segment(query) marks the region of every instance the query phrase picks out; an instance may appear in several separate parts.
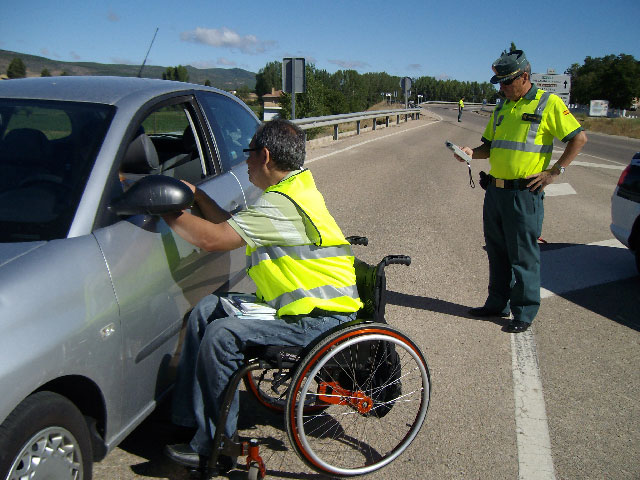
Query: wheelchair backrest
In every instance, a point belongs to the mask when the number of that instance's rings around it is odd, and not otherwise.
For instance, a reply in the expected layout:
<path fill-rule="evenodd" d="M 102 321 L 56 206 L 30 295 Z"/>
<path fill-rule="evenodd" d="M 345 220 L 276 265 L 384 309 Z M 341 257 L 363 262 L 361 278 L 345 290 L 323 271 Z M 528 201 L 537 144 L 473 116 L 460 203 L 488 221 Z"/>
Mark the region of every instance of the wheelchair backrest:
<path fill-rule="evenodd" d="M 364 306 L 358 313 L 359 318 L 371 319 L 377 322 L 386 323 L 384 317 L 386 301 L 386 279 L 384 271 L 384 265 L 370 265 L 356 258 L 354 263 L 358 293 Z"/>

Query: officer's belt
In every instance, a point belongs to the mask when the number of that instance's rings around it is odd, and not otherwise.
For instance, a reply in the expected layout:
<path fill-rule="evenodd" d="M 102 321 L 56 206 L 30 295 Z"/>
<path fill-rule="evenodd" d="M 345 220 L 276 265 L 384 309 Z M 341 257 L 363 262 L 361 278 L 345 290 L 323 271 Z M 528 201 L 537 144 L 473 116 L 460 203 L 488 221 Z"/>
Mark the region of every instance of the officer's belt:
<path fill-rule="evenodd" d="M 512 190 L 526 190 L 529 179 L 512 179 L 514 180 L 499 179 L 489 175 L 489 179 L 491 184 L 498 188 Z"/>

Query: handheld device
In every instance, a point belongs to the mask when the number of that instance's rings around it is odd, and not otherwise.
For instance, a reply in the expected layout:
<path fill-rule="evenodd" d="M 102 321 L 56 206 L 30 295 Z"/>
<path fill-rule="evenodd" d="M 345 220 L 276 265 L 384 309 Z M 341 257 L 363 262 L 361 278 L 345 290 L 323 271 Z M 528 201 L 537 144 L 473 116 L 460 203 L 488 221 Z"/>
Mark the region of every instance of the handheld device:
<path fill-rule="evenodd" d="M 451 142 L 447 140 L 445 141 L 445 145 L 464 160 L 468 166 L 469 172 L 469 183 L 472 188 L 475 188 L 475 183 L 472 176 L 471 167 L 470 160 L 471 162 L 471 157 L 466 153 L 458 146 Z"/>
<path fill-rule="evenodd" d="M 468 163 L 471 161 L 471 157 L 466 153 L 462 151 L 460 147 L 449 141 L 445 141 L 445 145 L 464 160 Z"/>

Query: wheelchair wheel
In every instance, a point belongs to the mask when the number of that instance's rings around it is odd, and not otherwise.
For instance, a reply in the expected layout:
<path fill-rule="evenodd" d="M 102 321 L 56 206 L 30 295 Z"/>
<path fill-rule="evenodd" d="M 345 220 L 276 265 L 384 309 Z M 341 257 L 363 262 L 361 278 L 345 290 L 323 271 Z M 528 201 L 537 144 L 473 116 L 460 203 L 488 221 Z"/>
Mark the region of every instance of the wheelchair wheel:
<path fill-rule="evenodd" d="M 290 378 L 282 381 L 281 375 L 284 373 L 277 369 L 265 369 L 263 370 L 256 370 L 248 372 L 244 378 L 244 382 L 247 390 L 254 394 L 260 403 L 272 410 L 278 412 L 283 412 L 286 404 L 286 397 L 290 382 Z M 288 373 L 287 370 L 284 374 Z"/>
<path fill-rule="evenodd" d="M 269 369 L 249 371 L 243 379 L 246 389 L 252 393 L 262 405 L 275 412 L 283 412 L 285 409 L 291 378 L 290 370 Z M 305 414 L 307 412 L 319 411 L 327 407 L 323 402 L 318 402 L 316 398 L 309 396 L 306 400 Z"/>
<path fill-rule="evenodd" d="M 318 472 L 338 476 L 350 476 L 370 473 L 390 463 L 408 447 L 419 431 L 426 417 L 430 396 L 430 377 L 427 363 L 419 349 L 405 334 L 385 324 L 371 323 L 354 325 L 334 333 L 318 344 L 301 362 L 292 380 L 286 406 L 285 419 L 290 443 L 304 462 Z M 300 406 L 312 401 L 327 406 L 324 410 L 311 412 Z"/>

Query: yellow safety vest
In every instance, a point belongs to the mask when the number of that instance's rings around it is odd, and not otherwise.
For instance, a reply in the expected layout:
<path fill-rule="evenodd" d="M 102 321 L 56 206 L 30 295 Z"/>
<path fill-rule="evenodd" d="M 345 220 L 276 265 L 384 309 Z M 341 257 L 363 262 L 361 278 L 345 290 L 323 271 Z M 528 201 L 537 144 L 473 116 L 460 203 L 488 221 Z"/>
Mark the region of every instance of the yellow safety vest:
<path fill-rule="evenodd" d="M 248 274 L 256 284 L 258 297 L 277 310 L 278 315 L 299 315 L 309 313 L 316 308 L 328 311 L 349 313 L 358 311 L 362 306 L 357 291 L 353 254 L 350 245 L 326 207 L 323 197 L 317 189 L 310 171 L 303 170 L 266 189 L 264 193 L 275 192 L 285 196 L 293 202 L 302 214 L 309 237 L 314 240 L 313 244 L 290 246 L 262 246 L 254 248 L 248 246 L 246 252 L 250 258 Z"/>
<path fill-rule="evenodd" d="M 548 167 L 552 154 L 554 137 L 565 142 L 582 129 L 575 118 L 568 110 L 560 98 L 534 86 L 527 94 L 516 102 L 506 101 L 495 109 L 482 138 L 491 142 L 490 158 L 491 175 L 497 178 L 510 179 L 524 178 L 542 171 Z"/>

